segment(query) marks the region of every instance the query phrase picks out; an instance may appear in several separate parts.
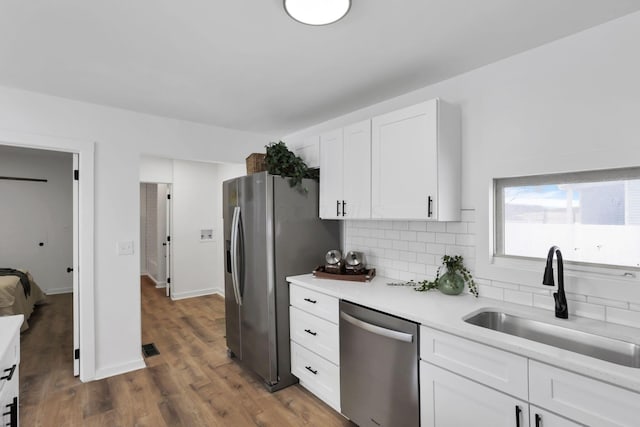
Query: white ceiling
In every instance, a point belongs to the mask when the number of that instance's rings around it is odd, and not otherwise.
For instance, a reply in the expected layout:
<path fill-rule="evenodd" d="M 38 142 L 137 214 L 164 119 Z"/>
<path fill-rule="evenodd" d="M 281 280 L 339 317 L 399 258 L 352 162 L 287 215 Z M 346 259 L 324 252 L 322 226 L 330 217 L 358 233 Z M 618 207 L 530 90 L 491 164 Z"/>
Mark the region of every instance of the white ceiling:
<path fill-rule="evenodd" d="M 2 0 L 0 7 L 0 84 L 54 95 L 148 113 L 273 135 L 282 135 L 478 67 L 640 9 L 639 0 L 354 0 L 349 15 L 335 24 L 322 27 L 305 26 L 290 19 L 282 9 L 282 0 L 123 0 L 101 1 L 71 0 Z"/>

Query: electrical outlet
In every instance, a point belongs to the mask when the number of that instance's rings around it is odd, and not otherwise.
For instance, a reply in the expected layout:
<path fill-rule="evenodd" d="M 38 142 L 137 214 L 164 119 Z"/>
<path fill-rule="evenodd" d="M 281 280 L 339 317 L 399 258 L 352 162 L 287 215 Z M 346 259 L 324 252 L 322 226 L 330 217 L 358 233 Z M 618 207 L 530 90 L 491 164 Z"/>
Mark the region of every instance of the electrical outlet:
<path fill-rule="evenodd" d="M 117 254 L 120 255 L 133 255 L 134 253 L 134 242 L 132 241 L 122 241 L 117 243 Z"/>

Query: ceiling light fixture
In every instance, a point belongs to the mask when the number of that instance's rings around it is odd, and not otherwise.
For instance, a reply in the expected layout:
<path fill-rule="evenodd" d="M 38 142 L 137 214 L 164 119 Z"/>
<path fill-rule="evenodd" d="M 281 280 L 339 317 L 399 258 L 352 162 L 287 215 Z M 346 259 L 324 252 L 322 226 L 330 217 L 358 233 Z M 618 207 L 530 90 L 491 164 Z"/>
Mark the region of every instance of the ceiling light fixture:
<path fill-rule="evenodd" d="M 351 0 L 284 0 L 284 9 L 290 17 L 299 22 L 310 25 L 325 25 L 333 23 L 344 17 L 348 12 L 351 6 Z"/>

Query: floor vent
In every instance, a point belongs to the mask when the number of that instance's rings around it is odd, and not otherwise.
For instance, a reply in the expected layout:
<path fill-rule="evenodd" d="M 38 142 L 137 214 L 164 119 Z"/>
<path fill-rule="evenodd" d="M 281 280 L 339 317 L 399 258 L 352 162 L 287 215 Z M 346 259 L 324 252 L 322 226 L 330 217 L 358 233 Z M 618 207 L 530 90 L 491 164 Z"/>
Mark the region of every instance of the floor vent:
<path fill-rule="evenodd" d="M 142 351 L 145 357 L 149 357 L 157 355 L 161 354 L 160 353 L 153 342 L 148 344 L 143 344 L 142 347 Z"/>

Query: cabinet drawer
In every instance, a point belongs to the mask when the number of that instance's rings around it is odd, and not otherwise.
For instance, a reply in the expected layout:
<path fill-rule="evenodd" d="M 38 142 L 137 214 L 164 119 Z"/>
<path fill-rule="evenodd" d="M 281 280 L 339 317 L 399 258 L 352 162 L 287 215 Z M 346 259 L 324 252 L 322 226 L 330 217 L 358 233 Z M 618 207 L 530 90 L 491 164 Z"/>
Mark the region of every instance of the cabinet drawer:
<path fill-rule="evenodd" d="M 338 324 L 338 299 L 294 284 L 290 284 L 290 304 L 295 307 L 336 324 Z"/>
<path fill-rule="evenodd" d="M 17 330 L 16 333 L 10 340 L 6 348 L 0 348 L 0 378 L 4 377 L 11 376 L 11 381 L 15 380 L 17 383 L 17 366 L 19 363 L 19 333 Z M 2 391 L 9 379 L 5 378 L 5 379 L 0 380 L 0 391 Z"/>
<path fill-rule="evenodd" d="M 337 365 L 339 364 L 339 338 L 338 325 L 331 323 L 326 320 L 314 316 L 294 307 L 290 307 L 290 336 L 292 340 Z"/>
<path fill-rule="evenodd" d="M 640 394 L 589 378 L 531 360 L 529 366 L 530 402 L 567 417 L 578 422 L 593 426 L 638 426 L 638 408 L 640 404 Z"/>
<path fill-rule="evenodd" d="M 340 412 L 340 378 L 338 366 L 309 351 L 294 342 L 291 342 L 291 368 L 293 374 L 298 377 L 302 385 L 339 412 Z"/>
<path fill-rule="evenodd" d="M 528 396 L 527 367 L 527 359 L 523 357 L 491 347 L 422 326 L 420 332 L 420 355 L 421 359 L 429 362 L 517 397 L 526 400 Z"/>

